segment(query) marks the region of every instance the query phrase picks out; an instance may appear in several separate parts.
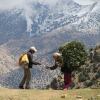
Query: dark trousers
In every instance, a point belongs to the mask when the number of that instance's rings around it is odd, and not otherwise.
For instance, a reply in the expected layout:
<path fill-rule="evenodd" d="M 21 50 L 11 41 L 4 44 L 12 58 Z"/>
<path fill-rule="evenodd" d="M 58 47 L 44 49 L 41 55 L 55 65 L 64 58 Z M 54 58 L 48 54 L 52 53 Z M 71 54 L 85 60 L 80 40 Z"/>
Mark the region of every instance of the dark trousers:
<path fill-rule="evenodd" d="M 64 88 L 65 90 L 67 88 L 68 90 L 68 86 L 69 88 L 72 82 L 71 77 L 71 73 L 64 73 Z"/>
<path fill-rule="evenodd" d="M 18 85 L 20 86 L 24 86 L 25 84 L 25 88 L 29 88 L 29 83 L 31 79 L 31 73 L 30 68 L 23 68 L 24 70 L 24 76 L 20 84 Z"/>

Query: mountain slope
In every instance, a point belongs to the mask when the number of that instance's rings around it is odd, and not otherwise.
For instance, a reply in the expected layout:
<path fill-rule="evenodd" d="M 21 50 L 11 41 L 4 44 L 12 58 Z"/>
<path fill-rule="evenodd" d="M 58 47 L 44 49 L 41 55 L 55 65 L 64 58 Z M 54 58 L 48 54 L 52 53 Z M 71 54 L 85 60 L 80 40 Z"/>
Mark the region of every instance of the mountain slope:
<path fill-rule="evenodd" d="M 15 65 L 14 60 L 15 60 L 13 54 L 12 56 L 8 50 L 6 50 L 8 49 L 2 46 L 0 46 L 0 75 L 1 75 L 5 73 L 9 72 L 14 69 L 16 68 L 12 67 Z"/>
<path fill-rule="evenodd" d="M 0 67 L 1 72 L 0 73 L 4 75 L 0 75 L 0 84 L 4 86 L 13 87 L 17 87 L 20 80 L 23 74 L 22 75 L 22 70 L 18 69 L 18 65 L 16 69 L 16 64 L 18 60 L 19 55 L 23 52 L 28 50 L 31 46 L 35 46 L 38 50 L 37 54 L 34 55 L 34 60 L 40 61 L 41 62 L 46 65 L 47 64 L 51 63 L 51 65 L 53 64 L 52 57 L 52 53 L 56 51 L 57 51 L 58 47 L 64 43 L 67 42 L 74 40 L 78 40 L 84 42 L 87 48 L 88 47 L 92 47 L 100 43 L 100 14 L 100 10 L 97 6 L 98 4 L 99 3 L 95 3 L 92 5 L 80 5 L 76 3 L 71 0 L 59 0 L 54 6 L 50 6 L 45 4 L 39 3 L 32 3 L 32 7 L 29 6 L 29 12 L 27 14 L 25 9 L 17 9 L 17 7 L 13 9 L 4 11 L 0 11 L 0 56 L 1 54 L 0 59 L 1 60 Z M 32 80 L 34 84 L 33 83 L 32 87 L 39 87 L 46 86 L 52 79 L 52 75 L 57 76 L 56 71 L 52 72 L 45 70 L 44 65 L 43 66 L 34 68 L 32 71 L 34 76 Z M 31 10 L 35 12 L 36 10 L 36 14 L 31 13 Z M 95 11 L 94 8 L 97 7 Z M 58 73 L 59 75 L 59 71 L 57 71 Z M 34 80 L 36 80 L 36 84 L 35 82 Z M 41 79 L 38 78 L 41 77 Z M 13 83 L 11 82 L 14 81 Z M 41 84 L 42 81 L 42 86 Z"/>

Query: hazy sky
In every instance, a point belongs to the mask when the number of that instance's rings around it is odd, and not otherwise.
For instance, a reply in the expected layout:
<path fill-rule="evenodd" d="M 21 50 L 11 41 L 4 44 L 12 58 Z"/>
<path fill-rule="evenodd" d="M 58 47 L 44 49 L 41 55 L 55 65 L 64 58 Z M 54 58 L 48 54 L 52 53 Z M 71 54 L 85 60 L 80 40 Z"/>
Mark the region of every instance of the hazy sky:
<path fill-rule="evenodd" d="M 0 0 L 0 10 L 6 10 L 16 8 L 22 9 L 26 7 L 27 6 L 31 5 L 35 2 L 37 2 L 49 5 L 51 6 L 56 4 L 57 1 L 60 1 L 58 0 Z"/>
<path fill-rule="evenodd" d="M 51 6 L 53 6 L 58 2 L 63 0 L 0 0 L 0 10 L 9 10 L 15 8 L 19 9 L 23 9 L 26 10 L 31 8 L 33 3 L 35 2 L 36 3 L 37 2 Z M 72 0 L 81 5 L 89 5 L 90 3 L 90 5 L 96 2 L 100 2 L 100 0 Z"/>
<path fill-rule="evenodd" d="M 89 5 L 99 1 L 100 0 L 72 0 L 81 5 Z"/>

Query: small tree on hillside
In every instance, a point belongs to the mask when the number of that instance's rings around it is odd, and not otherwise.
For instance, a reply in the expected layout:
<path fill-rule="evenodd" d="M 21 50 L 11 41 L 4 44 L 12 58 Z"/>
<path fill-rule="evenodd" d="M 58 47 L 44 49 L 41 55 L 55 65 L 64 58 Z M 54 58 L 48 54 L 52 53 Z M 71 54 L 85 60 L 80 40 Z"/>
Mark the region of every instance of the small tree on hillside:
<path fill-rule="evenodd" d="M 59 50 L 62 54 L 63 60 L 66 67 L 71 67 L 72 70 L 74 70 L 78 68 L 79 67 L 84 64 L 87 58 L 87 53 L 86 53 L 84 45 L 80 42 L 76 41 L 73 41 L 69 43 L 66 43 L 59 48 Z"/>

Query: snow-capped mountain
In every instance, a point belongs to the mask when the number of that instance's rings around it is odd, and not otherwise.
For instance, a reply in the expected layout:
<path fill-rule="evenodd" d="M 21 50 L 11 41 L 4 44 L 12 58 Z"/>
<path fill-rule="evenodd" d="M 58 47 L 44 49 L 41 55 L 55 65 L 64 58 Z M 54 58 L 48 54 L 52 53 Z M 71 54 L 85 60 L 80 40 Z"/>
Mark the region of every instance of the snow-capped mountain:
<path fill-rule="evenodd" d="M 17 34 L 21 33 L 28 32 L 32 35 L 46 33 L 59 28 L 63 28 L 65 26 L 70 28 L 70 30 L 72 30 L 76 29 L 76 31 L 87 33 L 89 33 L 94 34 L 99 32 L 100 24 L 100 17 L 99 19 L 100 13 L 99 14 L 100 9 L 98 7 L 94 12 L 94 10 L 98 4 L 97 2 L 94 3 L 90 5 L 80 5 L 75 2 L 71 0 L 58 0 L 54 6 L 52 8 L 47 5 L 45 5 L 40 3 L 36 3 L 32 6 L 34 6 L 32 10 L 34 11 L 35 8 L 36 12 L 36 13 L 33 18 L 32 16 L 31 18 L 32 14 L 31 16 L 27 14 L 25 17 L 22 9 L 14 9 L 4 13 L 0 13 L 1 17 L 0 16 L 0 21 L 2 24 L 1 23 L 0 28 L 1 32 L 5 32 L 3 28 L 4 28 L 5 25 L 5 30 L 10 33 L 9 30 L 12 30 L 14 35 L 16 32 Z"/>
<path fill-rule="evenodd" d="M 19 0 L 16 2 L 12 0 L 12 2 L 6 6 L 4 6 L 5 8 L 2 5 L 4 4 L 3 0 L 2 3 L 0 0 L 0 47 L 2 51 L 1 53 L 2 55 L 0 59 L 2 60 L 0 64 L 0 69 L 3 70 L 3 71 L 0 75 L 0 83 L 2 86 L 11 87 L 17 87 L 19 82 L 22 75 L 22 70 L 21 72 L 18 68 L 16 69 L 14 61 L 17 61 L 18 59 L 19 54 L 25 50 L 26 51 L 31 46 L 35 45 L 38 49 L 38 54 L 35 55 L 38 56 L 39 60 L 43 62 L 43 64 L 47 64 L 45 63 L 52 62 L 52 53 L 56 51 L 60 45 L 68 41 L 75 40 L 79 40 L 83 42 L 84 42 L 87 47 L 95 46 L 98 42 L 100 45 L 100 7 L 97 7 L 100 3 L 96 1 L 90 4 L 84 5 L 82 5 L 74 0 L 45 0 L 30 0 L 26 2 L 26 0 Z M 33 82 L 32 87 L 38 87 L 45 86 L 51 81 L 52 76 L 54 76 L 56 71 L 54 72 L 45 71 L 44 65 L 43 66 L 35 68 L 32 71 L 33 75 L 32 84 Z M 4 0 L 5 2 L 10 0 Z M 12 56 L 16 56 L 13 59 Z M 7 72 L 4 72 L 5 68 Z M 3 59 L 3 55 L 5 56 Z M 3 68 L 1 67 L 4 66 Z M 40 79 L 38 78 L 41 77 Z"/>

